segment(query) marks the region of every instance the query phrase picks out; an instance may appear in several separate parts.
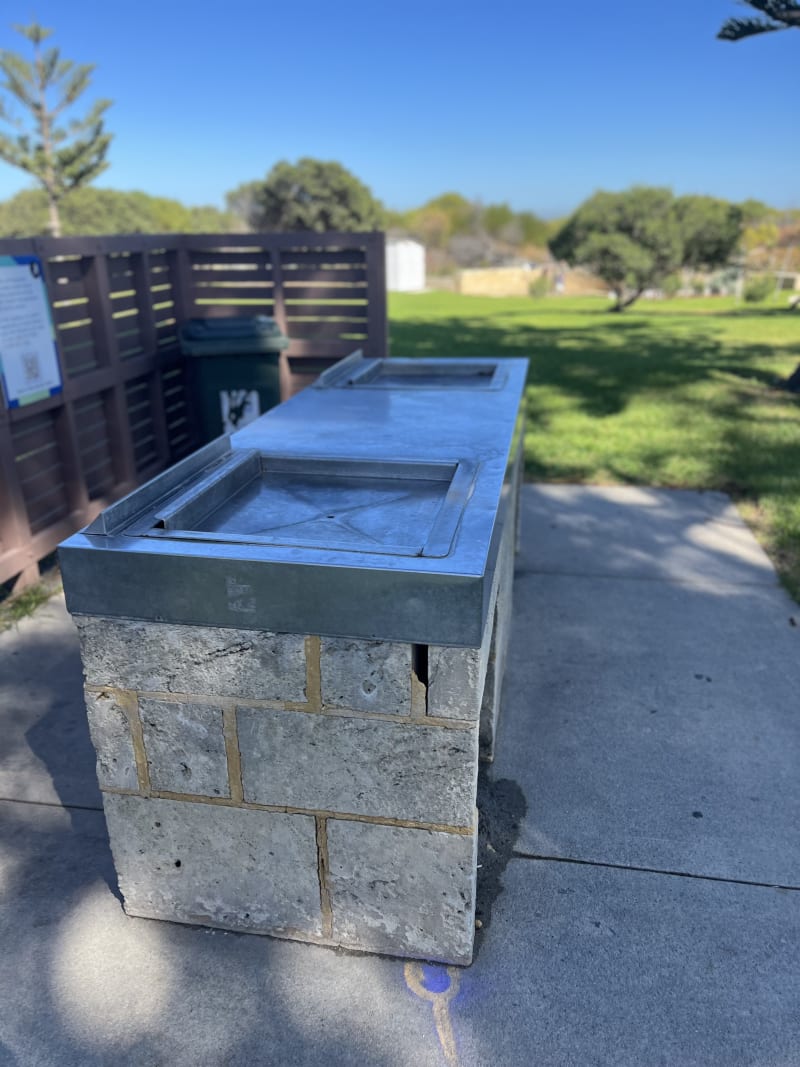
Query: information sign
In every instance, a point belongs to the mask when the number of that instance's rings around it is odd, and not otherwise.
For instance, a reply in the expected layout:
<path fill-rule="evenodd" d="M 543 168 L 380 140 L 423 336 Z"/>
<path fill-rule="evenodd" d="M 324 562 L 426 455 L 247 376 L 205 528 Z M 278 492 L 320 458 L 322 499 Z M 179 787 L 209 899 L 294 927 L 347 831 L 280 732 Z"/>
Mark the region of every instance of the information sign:
<path fill-rule="evenodd" d="M 62 381 L 54 328 L 40 259 L 33 256 L 0 256 L 0 373 L 7 407 L 14 408 L 30 404 L 61 391 Z"/>

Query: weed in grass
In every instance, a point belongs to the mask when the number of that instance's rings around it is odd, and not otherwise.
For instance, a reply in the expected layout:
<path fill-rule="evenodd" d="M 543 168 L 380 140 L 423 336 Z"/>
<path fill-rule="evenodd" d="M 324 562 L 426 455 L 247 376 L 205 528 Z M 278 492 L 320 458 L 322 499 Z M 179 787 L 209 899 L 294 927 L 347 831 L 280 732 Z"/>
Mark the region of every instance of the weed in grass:
<path fill-rule="evenodd" d="M 38 607 L 52 596 L 53 591 L 41 585 L 34 585 L 0 603 L 0 629 L 5 628 L 32 614 Z"/>
<path fill-rule="evenodd" d="M 41 577 L 41 581 L 26 588 L 18 593 L 14 594 L 12 581 L 0 584 L 0 632 L 35 612 L 38 607 L 62 589 L 55 551 L 41 561 L 39 566 Z"/>

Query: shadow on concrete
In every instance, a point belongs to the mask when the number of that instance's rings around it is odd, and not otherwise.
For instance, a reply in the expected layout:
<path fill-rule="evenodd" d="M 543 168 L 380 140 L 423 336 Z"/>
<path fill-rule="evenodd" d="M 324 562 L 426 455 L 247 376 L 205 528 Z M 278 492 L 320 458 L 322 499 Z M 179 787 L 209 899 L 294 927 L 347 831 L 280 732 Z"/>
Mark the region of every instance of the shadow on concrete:
<path fill-rule="evenodd" d="M 517 563 L 516 574 L 544 573 L 661 579 L 702 584 L 726 583 L 728 595 L 735 593 L 731 587 L 741 586 L 744 593 L 753 584 L 775 587 L 777 579 L 774 568 L 726 495 L 717 492 L 671 491 L 638 487 L 592 487 L 557 485 L 543 485 L 525 488 L 524 521 L 536 527 L 536 536 L 525 541 Z"/>
<path fill-rule="evenodd" d="M 347 961 L 320 948 L 126 917 L 106 886 L 113 876 L 102 814 L 4 802 L 0 804 L 0 850 L 4 888 L 0 934 L 3 946 L 0 971 L 5 1006 L 0 1018 L 0 1062 L 5 1067 L 55 1063 L 62 1067 L 106 1067 L 110 1063 L 140 1067 L 161 1064 L 177 1067 L 249 1067 L 254 1064 L 397 1064 L 393 1043 L 402 1045 L 388 1020 L 367 1010 L 376 1000 L 397 1005 L 398 1024 L 417 1034 L 424 1009 L 410 1002 L 402 982 L 402 965 L 384 960 Z"/>
<path fill-rule="evenodd" d="M 0 1063 L 5 1067 L 57 1064 L 61 1067 L 105 1067 L 109 1065 L 192 1067 L 250 1067 L 254 1064 L 338 1065 L 367 1063 L 387 1067 L 403 1062 L 439 1063 L 430 1009 L 410 998 L 402 979 L 402 962 L 364 957 L 344 960 L 329 949 L 126 917 L 109 887 L 115 879 L 102 813 L 6 801 L 0 803 L 0 882 L 2 886 L 0 980 L 5 1007 L 0 1015 Z M 421 1027 L 430 1021 L 431 1035 L 420 1041 Z M 418 1058 L 414 1050 L 422 1045 L 431 1052 Z"/>
<path fill-rule="evenodd" d="M 0 945 L 0 982 L 5 1006 L 0 1015 L 0 1064 L 4 1067 L 57 1064 L 61 1067 L 151 1067 L 250 1067 L 254 1064 L 345 1065 L 416 1063 L 438 1067 L 442 1057 L 432 1007 L 410 994 L 401 961 L 371 956 L 345 956 L 315 946 L 127 917 L 122 911 L 94 767 L 94 754 L 86 722 L 77 639 L 59 598 L 0 639 Z"/>
<path fill-rule="evenodd" d="M 502 722 L 495 773 L 516 780 L 524 791 L 530 809 L 522 819 L 517 851 L 529 855 L 676 872 L 694 876 L 800 887 L 800 854 L 794 829 L 800 817 L 800 791 L 795 770 L 800 754 L 796 708 L 800 682 L 800 631 L 797 607 L 775 582 L 772 568 L 737 515 L 722 495 L 645 489 L 527 486 L 523 492 L 523 527 L 527 530 L 518 564 L 506 699 L 515 712 Z"/>
<path fill-rule="evenodd" d="M 519 784 L 509 779 L 493 780 L 489 764 L 481 764 L 478 779 L 477 802 L 479 818 L 478 869 L 476 904 L 476 928 L 474 958 L 477 958 L 491 923 L 493 905 L 503 890 L 503 876 L 514 851 L 522 822 L 527 812 L 527 803 Z"/>

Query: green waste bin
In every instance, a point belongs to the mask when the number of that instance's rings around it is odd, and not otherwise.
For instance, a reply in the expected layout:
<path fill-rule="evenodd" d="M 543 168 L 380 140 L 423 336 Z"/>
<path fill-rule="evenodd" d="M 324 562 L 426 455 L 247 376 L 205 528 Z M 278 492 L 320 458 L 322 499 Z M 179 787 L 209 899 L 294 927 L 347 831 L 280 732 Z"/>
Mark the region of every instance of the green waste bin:
<path fill-rule="evenodd" d="M 280 402 L 279 365 L 280 354 L 290 343 L 273 319 L 263 316 L 238 317 L 188 320 L 180 329 L 181 352 L 190 357 L 195 387 L 195 394 L 204 441 L 209 441 L 223 434 L 239 429 Z"/>

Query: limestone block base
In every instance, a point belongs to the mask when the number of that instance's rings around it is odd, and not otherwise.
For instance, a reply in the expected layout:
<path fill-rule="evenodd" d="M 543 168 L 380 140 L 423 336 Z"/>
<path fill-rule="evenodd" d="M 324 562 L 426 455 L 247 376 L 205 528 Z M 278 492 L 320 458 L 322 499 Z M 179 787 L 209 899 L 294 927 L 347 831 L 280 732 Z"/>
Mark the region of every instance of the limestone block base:
<path fill-rule="evenodd" d="M 113 855 L 126 911 L 132 915 L 293 938 L 323 944 L 459 964 L 470 963 L 474 930 L 477 834 L 476 798 L 480 693 L 472 690 L 462 718 L 455 705 L 439 716 L 429 697 L 427 649 L 407 645 L 183 626 L 135 620 L 77 617 L 86 679 L 86 698 Z M 490 629 L 481 650 L 457 650 L 489 662 Z M 279 694 L 285 669 L 287 692 Z"/>
<path fill-rule="evenodd" d="M 480 759 L 491 762 L 494 758 L 501 704 L 502 689 L 509 643 L 513 605 L 513 575 L 516 535 L 516 521 L 508 521 L 504 527 L 501 542 L 498 567 L 498 583 L 487 668 L 483 690 L 480 717 Z"/>

